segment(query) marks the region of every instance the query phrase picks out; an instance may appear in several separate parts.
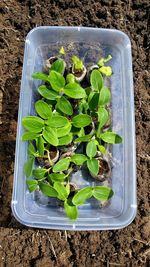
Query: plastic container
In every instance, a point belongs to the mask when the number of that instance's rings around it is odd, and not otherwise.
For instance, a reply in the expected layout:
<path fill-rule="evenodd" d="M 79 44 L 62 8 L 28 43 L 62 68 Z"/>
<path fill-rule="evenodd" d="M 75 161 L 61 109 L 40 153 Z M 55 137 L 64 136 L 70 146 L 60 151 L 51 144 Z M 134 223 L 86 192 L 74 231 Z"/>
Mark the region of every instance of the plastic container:
<path fill-rule="evenodd" d="M 23 70 L 21 87 L 16 148 L 15 168 L 13 194 L 12 201 L 12 210 L 14 215 L 19 222 L 28 226 L 43 228 L 69 230 L 100 230 L 117 229 L 122 228 L 130 224 L 135 217 L 137 208 L 136 195 L 136 173 L 135 150 L 135 133 L 134 110 L 133 87 L 131 44 L 127 35 L 120 31 L 116 30 L 78 27 L 53 27 L 46 26 L 35 28 L 29 32 L 25 42 L 25 48 Z M 55 199 L 49 199 L 38 192 L 29 193 L 26 187 L 25 178 L 23 171 L 24 164 L 27 159 L 27 142 L 21 142 L 21 136 L 24 131 L 21 121 L 23 117 L 30 114 L 34 114 L 34 103 L 38 96 L 37 89 L 41 82 L 30 78 L 33 72 L 42 70 L 44 62 L 48 57 L 55 54 L 62 45 L 71 53 L 75 51 L 80 57 L 84 58 L 86 64 L 97 61 L 100 56 L 112 55 L 112 59 L 109 64 L 113 67 L 113 74 L 110 80 L 110 86 L 112 94 L 112 110 L 113 130 L 123 137 L 123 143 L 118 145 L 112 145 L 113 164 L 111 181 L 110 182 L 114 192 L 114 196 L 105 208 L 100 208 L 98 202 L 92 199 L 79 208 L 79 217 L 77 221 L 69 221 L 62 207 L 60 207 Z M 79 172 L 74 174 L 71 180 L 75 179 L 80 187 L 91 185 L 100 185 L 101 183 L 88 177 L 87 172 Z"/>

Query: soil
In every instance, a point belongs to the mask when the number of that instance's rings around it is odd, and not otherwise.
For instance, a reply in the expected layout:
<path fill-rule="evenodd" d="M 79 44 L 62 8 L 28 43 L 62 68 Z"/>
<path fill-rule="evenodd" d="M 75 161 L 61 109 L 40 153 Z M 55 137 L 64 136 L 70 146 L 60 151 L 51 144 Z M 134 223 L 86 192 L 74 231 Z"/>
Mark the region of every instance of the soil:
<path fill-rule="evenodd" d="M 40 157 L 38 157 L 36 158 L 38 163 L 39 163 L 41 167 L 49 168 L 50 166 L 50 164 L 48 158 Z M 57 153 L 57 149 L 56 151 L 55 147 L 51 147 L 51 151 L 49 152 L 50 156 L 50 159 L 53 161 L 57 161 L 57 157 L 56 159 Z"/>
<path fill-rule="evenodd" d="M 149 41 L 148 37 L 149 31 L 148 25 L 149 15 L 149 0 L 65 0 L 46 0 L 42 1 L 38 0 L 1 0 L 0 7 L 0 48 L 1 52 L 0 89 L 0 149 L 1 153 L 0 158 L 0 267 L 39 267 L 46 266 L 51 267 L 55 266 L 66 267 L 76 266 L 83 267 L 124 266 L 139 267 L 150 266 L 150 246 L 149 193 L 148 185 L 149 181 L 150 159 L 150 98 L 148 85 L 150 80 L 149 65 Z M 12 215 L 10 207 L 13 181 L 16 129 L 17 123 L 18 103 L 20 87 L 24 47 L 24 41 L 27 34 L 32 28 L 41 25 L 66 25 L 100 27 L 115 28 L 124 31 L 130 37 L 132 45 L 135 95 L 136 135 L 137 147 L 137 178 L 138 200 L 138 211 L 135 220 L 127 227 L 121 230 L 89 232 L 80 232 L 40 230 L 24 227 L 17 222 Z"/>
<path fill-rule="evenodd" d="M 81 69 L 79 72 L 77 69 L 76 71 L 75 69 L 74 74 L 76 77 L 80 77 L 82 74 L 83 73 Z"/>
<path fill-rule="evenodd" d="M 100 165 L 99 175 L 102 175 L 108 173 L 109 169 L 108 163 L 104 160 L 99 160 L 99 167 Z"/>

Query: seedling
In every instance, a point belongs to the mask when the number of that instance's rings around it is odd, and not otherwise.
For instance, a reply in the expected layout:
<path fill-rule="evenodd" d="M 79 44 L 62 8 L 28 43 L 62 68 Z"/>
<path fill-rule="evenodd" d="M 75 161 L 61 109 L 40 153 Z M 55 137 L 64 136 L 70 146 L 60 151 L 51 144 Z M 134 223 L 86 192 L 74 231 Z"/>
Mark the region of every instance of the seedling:
<path fill-rule="evenodd" d="M 112 57 L 113 56 L 109 55 L 105 58 L 101 58 L 98 62 L 97 64 L 99 67 L 99 71 L 106 76 L 111 76 L 112 74 L 112 68 L 109 66 L 105 66 L 105 62 L 106 63 L 112 59 Z"/>
<path fill-rule="evenodd" d="M 91 175 L 91 179 L 95 178 L 99 180 L 102 176 L 104 180 L 108 178 L 111 172 L 110 164 L 106 160 L 108 153 L 107 148 L 107 144 L 118 144 L 122 142 L 122 138 L 111 129 L 111 116 L 110 111 L 111 91 L 105 84 L 103 76 L 110 76 L 112 72 L 110 67 L 105 65 L 111 58 L 111 56 L 99 60 L 97 69 L 93 69 L 90 73 L 90 77 L 88 87 L 81 86 L 80 81 L 86 79 L 86 69 L 82 60 L 75 55 L 71 58 L 72 62 L 72 74 L 68 68 L 65 75 L 66 63 L 64 58 L 65 52 L 62 46 L 59 51 L 60 56 L 54 55 L 52 62 L 50 62 L 47 73 L 37 72 L 31 76 L 44 82 L 37 90 L 41 99 L 35 102 L 35 109 L 36 115 L 30 115 L 23 118 L 22 123 L 26 130 L 22 136 L 22 141 L 29 141 L 28 150 L 28 159 L 25 164 L 24 169 L 27 178 L 27 186 L 30 192 L 34 192 L 36 190 L 40 190 L 45 196 L 58 199 L 63 204 L 67 217 L 73 220 L 77 219 L 78 215 L 78 207 L 86 202 L 89 198 L 94 198 L 98 201 L 108 201 L 113 195 L 112 188 L 101 186 L 86 187 L 79 189 L 77 185 L 72 185 L 71 178 L 71 174 L 79 168 L 87 167 Z M 76 151 L 79 145 L 85 153 L 80 153 Z"/>
<path fill-rule="evenodd" d="M 72 72 L 74 75 L 77 82 L 81 82 L 84 78 L 86 74 L 87 71 L 85 66 L 84 65 L 82 60 L 78 57 L 74 55 L 73 57 L 72 55 Z"/>

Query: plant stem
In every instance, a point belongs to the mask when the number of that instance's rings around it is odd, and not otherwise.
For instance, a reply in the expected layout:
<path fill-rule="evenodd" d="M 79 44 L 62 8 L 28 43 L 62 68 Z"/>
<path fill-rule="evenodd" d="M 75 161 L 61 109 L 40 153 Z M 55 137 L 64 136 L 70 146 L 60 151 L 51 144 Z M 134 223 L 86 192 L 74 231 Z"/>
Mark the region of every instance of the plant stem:
<path fill-rule="evenodd" d="M 51 160 L 49 151 L 47 149 L 47 155 L 49 162 L 50 166 L 54 165 L 53 164 L 52 160 Z"/>
<path fill-rule="evenodd" d="M 99 122 L 97 133 L 97 137 L 100 138 L 100 134 L 101 130 L 100 132 L 101 129 L 100 124 Z"/>

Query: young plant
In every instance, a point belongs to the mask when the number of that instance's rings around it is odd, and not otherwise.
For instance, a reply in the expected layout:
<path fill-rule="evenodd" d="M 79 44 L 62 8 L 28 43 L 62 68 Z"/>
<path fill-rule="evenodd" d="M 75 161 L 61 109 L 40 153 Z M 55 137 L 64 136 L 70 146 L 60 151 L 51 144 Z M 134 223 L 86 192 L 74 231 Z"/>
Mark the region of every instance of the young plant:
<path fill-rule="evenodd" d="M 113 56 L 109 55 L 105 58 L 101 58 L 98 62 L 97 65 L 99 66 L 99 70 L 103 75 L 107 76 L 111 76 L 112 74 L 112 68 L 109 66 L 105 66 L 105 62 L 106 63 L 113 58 L 111 57 Z"/>
<path fill-rule="evenodd" d="M 78 57 L 74 55 L 72 57 L 72 72 L 74 75 L 77 82 L 81 82 L 84 78 L 87 72 L 86 68 L 83 63 L 81 59 Z"/>

